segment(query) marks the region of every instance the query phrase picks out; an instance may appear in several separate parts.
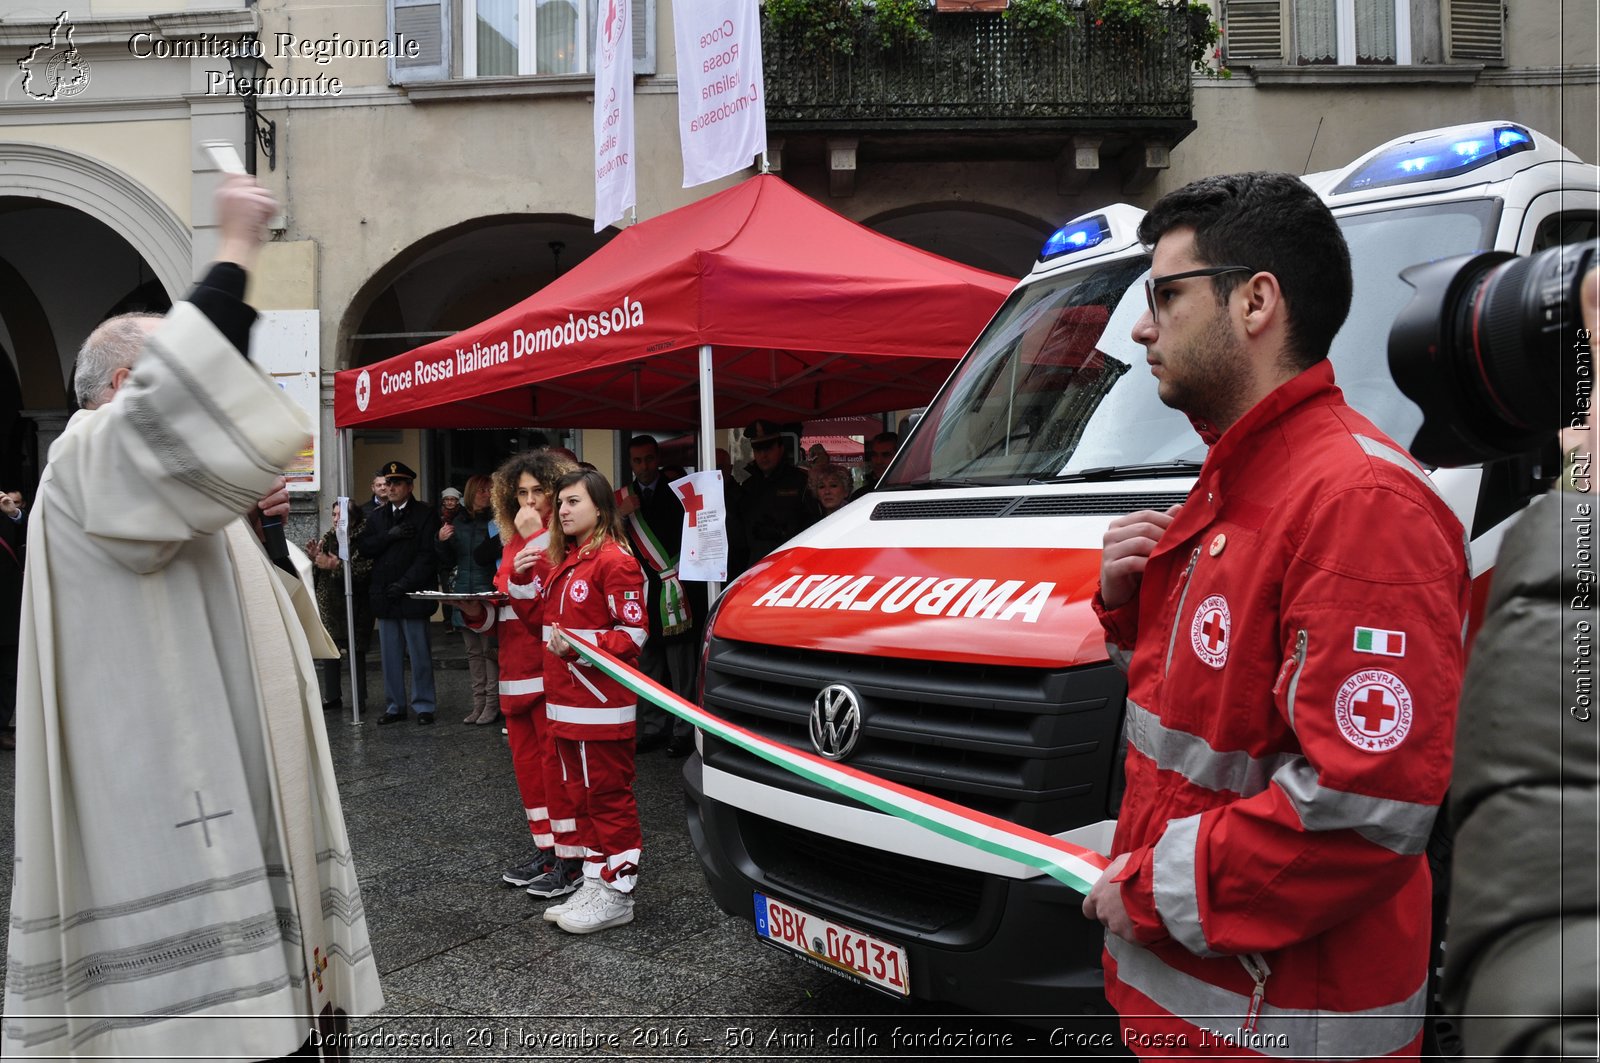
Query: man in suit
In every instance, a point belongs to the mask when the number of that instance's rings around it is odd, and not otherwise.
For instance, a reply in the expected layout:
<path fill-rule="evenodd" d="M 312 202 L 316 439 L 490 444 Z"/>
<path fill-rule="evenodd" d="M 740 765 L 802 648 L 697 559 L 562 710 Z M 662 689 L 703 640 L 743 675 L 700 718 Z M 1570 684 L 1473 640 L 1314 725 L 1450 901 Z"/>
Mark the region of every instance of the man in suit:
<path fill-rule="evenodd" d="M 370 486 L 373 497 L 361 505 L 365 515 L 369 516 L 376 509 L 386 505 L 388 500 L 386 478 L 382 475 L 375 475 Z"/>
<path fill-rule="evenodd" d="M 684 509 L 661 471 L 657 441 L 649 435 L 637 435 L 628 444 L 632 481 L 618 492 L 618 512 L 626 521 L 634 553 L 645 573 L 650 635 L 641 650 L 638 669 L 682 696 L 690 696 L 694 673 L 697 626 L 707 612 L 704 583 L 679 584 L 676 573 L 683 531 Z M 636 745 L 639 752 L 649 752 L 666 744 L 669 755 L 684 756 L 692 749 L 692 728 L 658 708 L 641 703 L 638 713 Z"/>
<path fill-rule="evenodd" d="M 409 592 L 437 589 L 435 544 L 439 529 L 438 517 L 427 504 L 413 497 L 415 472 L 402 462 L 390 461 L 379 471 L 385 480 L 388 503 L 374 510 L 355 540 L 356 550 L 373 561 L 370 579 L 372 605 L 379 629 L 386 711 L 377 721 L 380 726 L 404 720 L 407 706 L 403 659 L 410 657 L 412 681 L 410 702 L 420 726 L 434 723 L 436 705 L 429 619 L 437 608 L 433 602 L 408 598 Z"/>

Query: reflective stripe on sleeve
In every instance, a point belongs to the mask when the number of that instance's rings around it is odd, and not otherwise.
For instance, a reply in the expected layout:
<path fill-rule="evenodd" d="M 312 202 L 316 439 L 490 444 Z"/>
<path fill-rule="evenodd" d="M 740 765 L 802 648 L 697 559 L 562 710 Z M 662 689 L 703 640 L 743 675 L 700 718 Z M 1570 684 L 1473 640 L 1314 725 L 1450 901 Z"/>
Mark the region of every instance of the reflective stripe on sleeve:
<path fill-rule="evenodd" d="M 511 581 L 507 581 L 507 593 L 513 598 L 524 600 L 530 600 L 539 598 L 542 589 L 541 582 L 536 579 L 527 583 L 521 584 Z"/>
<path fill-rule="evenodd" d="M 1353 437 L 1362 451 L 1370 456 L 1392 463 L 1410 473 L 1438 497 L 1444 497 L 1429 475 L 1409 456 L 1384 443 L 1367 436 L 1357 434 Z"/>
<path fill-rule="evenodd" d="M 1374 797 L 1332 789 L 1321 784 L 1313 767 L 1304 757 L 1295 757 L 1274 774 L 1273 781 L 1288 797 L 1303 826 L 1309 831 L 1352 829 L 1373 843 L 1401 855 L 1417 855 L 1425 850 L 1438 809 L 1432 805 Z"/>
<path fill-rule="evenodd" d="M 1108 641 L 1106 645 L 1108 657 L 1117 668 L 1124 673 L 1128 672 L 1133 652 Z"/>
<path fill-rule="evenodd" d="M 1216 751 L 1202 737 L 1165 726 L 1157 716 L 1129 699 L 1126 708 L 1124 732 L 1128 742 L 1142 754 L 1155 762 L 1160 769 L 1180 774 L 1192 784 L 1213 791 L 1225 791 L 1249 797 L 1264 791 L 1275 772 L 1298 755 L 1289 753 L 1255 757 L 1243 751 Z"/>
<path fill-rule="evenodd" d="M 520 695 L 541 693 L 545 690 L 543 676 L 528 679 L 510 680 L 499 680 L 497 686 L 499 695 Z"/>
<path fill-rule="evenodd" d="M 630 637 L 637 647 L 642 648 L 648 636 L 648 632 L 643 628 L 625 627 L 621 629 Z"/>
<path fill-rule="evenodd" d="M 516 619 L 516 614 L 514 608 L 509 605 L 502 605 L 499 607 L 498 618 L 502 621 L 507 621 Z"/>
<path fill-rule="evenodd" d="M 548 718 L 553 721 L 578 724 L 607 725 L 635 722 L 636 703 L 621 706 L 609 707 L 572 706 L 547 703 L 546 710 Z"/>
<path fill-rule="evenodd" d="M 1204 958 L 1220 955 L 1209 948 L 1201 923 L 1196 882 L 1198 833 L 1201 815 L 1195 815 L 1169 821 L 1153 852 L 1153 894 L 1158 913 L 1171 936 L 1191 952 Z"/>
<path fill-rule="evenodd" d="M 1426 979 L 1406 1000 L 1373 1008 L 1346 1012 L 1316 1009 L 1286 1009 L 1263 1003 L 1253 1034 L 1241 1034 L 1240 1027 L 1252 1004 L 1249 995 L 1236 993 L 1167 966 L 1155 953 L 1108 933 L 1105 946 L 1117 964 L 1116 977 L 1167 1012 L 1214 1035 L 1219 1042 L 1235 1043 L 1269 1058 L 1333 1060 L 1351 1060 L 1385 1056 L 1407 1047 L 1421 1034 L 1426 1006 Z"/>

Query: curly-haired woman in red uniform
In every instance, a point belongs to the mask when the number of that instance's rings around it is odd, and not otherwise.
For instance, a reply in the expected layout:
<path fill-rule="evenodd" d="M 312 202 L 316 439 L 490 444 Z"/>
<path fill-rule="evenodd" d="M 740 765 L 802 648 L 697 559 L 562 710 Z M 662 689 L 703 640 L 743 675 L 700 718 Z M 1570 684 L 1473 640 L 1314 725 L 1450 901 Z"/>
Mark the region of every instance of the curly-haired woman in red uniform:
<path fill-rule="evenodd" d="M 472 630 L 498 636 L 498 694 L 511 750 L 514 773 L 536 849 L 530 862 L 505 870 L 501 880 L 541 897 L 560 896 L 574 888 L 560 873 L 563 859 L 581 859 L 582 849 L 560 843 L 560 814 L 553 819 L 545 781 L 554 752 L 545 730 L 544 701 L 543 591 L 551 568 L 548 552 L 555 482 L 576 468 L 573 462 L 546 450 L 513 455 L 495 472 L 492 491 L 496 525 L 502 544 L 495 588 L 510 595 L 510 602 L 479 616 L 477 603 L 464 603 L 462 613 Z"/>
<path fill-rule="evenodd" d="M 599 472 L 583 471 L 562 476 L 556 483 L 557 525 L 552 530 L 549 557 L 554 567 L 546 583 L 545 624 L 551 631 L 544 664 L 548 726 L 576 814 L 577 839 L 586 850 L 582 887 L 575 897 L 545 913 L 564 930 L 583 935 L 631 922 L 642 840 L 637 805 L 633 794 L 636 699 L 626 688 L 580 660 L 562 632 L 584 639 L 626 662 L 635 661 L 648 634 L 643 572 L 629 549 L 610 483 Z"/>

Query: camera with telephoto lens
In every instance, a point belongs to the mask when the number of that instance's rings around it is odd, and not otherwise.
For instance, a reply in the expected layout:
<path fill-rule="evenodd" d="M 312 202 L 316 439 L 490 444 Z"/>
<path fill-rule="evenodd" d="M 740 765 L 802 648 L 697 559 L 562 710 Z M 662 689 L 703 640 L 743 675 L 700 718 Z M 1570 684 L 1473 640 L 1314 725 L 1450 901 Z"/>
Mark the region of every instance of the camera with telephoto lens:
<path fill-rule="evenodd" d="M 1425 419 L 1409 449 L 1416 458 L 1434 466 L 1458 467 L 1531 452 L 1550 443 L 1557 430 L 1581 423 L 1592 401 L 1593 367 L 1588 334 L 1583 330 L 1580 295 L 1582 279 L 1600 256 L 1600 240 L 1552 247 L 1526 258 L 1499 251 L 1453 257 L 1409 267 L 1399 275 L 1416 291 L 1391 328 L 1388 351 L 1391 374 L 1402 391 L 1421 407 Z"/>

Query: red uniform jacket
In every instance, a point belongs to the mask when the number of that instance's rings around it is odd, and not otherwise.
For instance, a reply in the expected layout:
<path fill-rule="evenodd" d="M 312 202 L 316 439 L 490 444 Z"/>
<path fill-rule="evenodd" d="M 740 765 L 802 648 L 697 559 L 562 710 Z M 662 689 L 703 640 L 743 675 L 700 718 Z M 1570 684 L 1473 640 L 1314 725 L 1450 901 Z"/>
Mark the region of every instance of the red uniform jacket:
<path fill-rule="evenodd" d="M 555 624 L 629 663 L 636 660 L 649 632 L 644 597 L 644 577 L 637 560 L 615 543 L 606 542 L 598 549 L 571 553 L 552 571 L 546 584 L 544 619 L 547 634 Z M 635 732 L 636 698 L 622 686 L 585 662 L 560 659 L 546 649 L 544 672 L 547 684 L 547 714 L 554 737 L 576 740 L 633 739 Z"/>
<path fill-rule="evenodd" d="M 1137 599 L 1109 613 L 1095 598 L 1114 658 L 1128 660 L 1127 781 L 1112 852 L 1132 855 L 1120 877 L 1121 893 L 1141 946 L 1108 934 L 1106 993 L 1123 1018 L 1128 1044 L 1141 1055 L 1267 1054 L 1281 1058 L 1376 1058 L 1419 1049 L 1430 939 L 1430 879 L 1424 849 L 1449 781 L 1469 586 L 1462 528 L 1417 463 L 1346 404 L 1325 361 L 1278 388 L 1227 430 L 1212 448 L 1194 490 L 1150 557 Z"/>
<path fill-rule="evenodd" d="M 544 696 L 543 661 L 545 651 L 542 627 L 543 589 L 551 567 L 547 554 L 541 553 L 528 573 L 516 574 L 512 559 L 530 541 L 513 532 L 506 542 L 494 580 L 497 589 L 512 596 L 510 602 L 495 608 L 472 630 L 482 633 L 494 632 L 497 636 L 499 673 L 498 692 L 501 711 L 508 715 L 526 714 L 538 706 Z M 548 531 L 541 531 L 531 540 L 541 551 L 548 546 Z"/>

